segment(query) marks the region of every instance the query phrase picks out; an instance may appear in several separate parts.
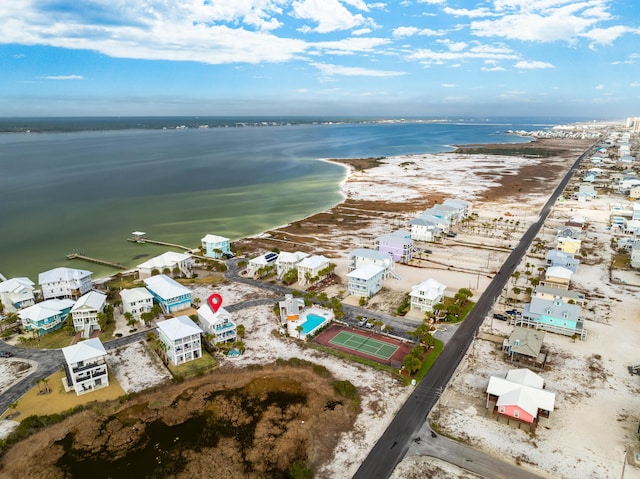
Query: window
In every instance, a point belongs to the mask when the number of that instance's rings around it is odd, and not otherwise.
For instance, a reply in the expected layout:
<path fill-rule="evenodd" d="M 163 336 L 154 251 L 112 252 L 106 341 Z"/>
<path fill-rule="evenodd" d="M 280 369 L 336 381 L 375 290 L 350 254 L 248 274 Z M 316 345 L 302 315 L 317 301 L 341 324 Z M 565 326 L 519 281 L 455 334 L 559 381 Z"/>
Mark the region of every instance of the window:
<path fill-rule="evenodd" d="M 499 411 L 502 414 L 506 413 L 505 412 L 505 408 L 504 406 L 500 406 Z"/>
<path fill-rule="evenodd" d="M 514 417 L 517 418 L 519 417 L 519 412 L 516 408 L 516 410 L 514 410 Z"/>

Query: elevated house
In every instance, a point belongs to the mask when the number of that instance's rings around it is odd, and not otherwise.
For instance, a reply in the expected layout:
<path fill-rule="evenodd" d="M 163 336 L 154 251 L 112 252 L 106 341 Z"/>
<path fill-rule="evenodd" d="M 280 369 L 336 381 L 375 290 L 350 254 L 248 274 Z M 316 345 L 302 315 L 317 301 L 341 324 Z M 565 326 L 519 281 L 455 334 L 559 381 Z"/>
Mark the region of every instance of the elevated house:
<path fill-rule="evenodd" d="M 508 371 L 506 378 L 494 376 L 490 377 L 486 392 L 487 396 L 485 407 L 489 408 L 490 402 L 496 402 L 493 411 L 499 417 L 505 417 L 507 421 L 516 420 L 520 424 L 524 424 L 534 427 L 538 424 L 541 417 L 549 418 L 555 406 L 555 394 L 545 389 L 542 377 L 526 369 L 517 369 Z"/>
<path fill-rule="evenodd" d="M 298 263 L 309 256 L 309 254 L 300 251 L 294 252 L 287 252 L 281 251 L 278 255 L 276 262 L 276 268 L 278 281 L 284 278 L 285 274 L 292 270 L 296 270 Z"/>
<path fill-rule="evenodd" d="M 101 342 L 98 338 L 92 338 L 61 349 L 65 360 L 64 368 L 65 370 L 65 376 L 62 381 L 65 391 L 69 392 L 73 390 L 78 396 L 109 386 L 107 363 L 105 359 L 107 354 L 105 349 Z"/>
<path fill-rule="evenodd" d="M 119 292 L 122 301 L 123 313 L 130 313 L 136 320 L 141 321 L 141 314 L 150 312 L 153 307 L 153 296 L 146 288 L 138 287 L 139 288 L 124 289 Z"/>
<path fill-rule="evenodd" d="M 312 279 L 320 276 L 320 272 L 329 267 L 330 263 L 329 259 L 321 255 L 313 255 L 303 259 L 297 264 L 298 276 L 298 281 L 300 286 L 307 286 L 312 280 Z"/>
<path fill-rule="evenodd" d="M 459 219 L 461 218 L 470 216 L 473 212 L 472 207 L 473 209 L 472 203 L 468 201 L 460 199 L 452 198 L 448 198 L 443 201 L 443 205 L 450 206 L 454 207 L 457 213 L 456 214 Z"/>
<path fill-rule="evenodd" d="M 168 276 L 175 277 L 181 276 L 188 277 L 192 277 L 193 260 L 190 254 L 169 251 L 146 261 L 137 266 L 140 279 L 148 278 L 155 274 L 164 274 Z"/>
<path fill-rule="evenodd" d="M 441 233 L 445 233 L 449 232 L 451 223 L 448 218 L 444 218 L 435 215 L 431 209 L 427 209 L 427 210 L 417 217 L 418 218 L 423 220 L 434 225 Z"/>
<path fill-rule="evenodd" d="M 50 299 L 33 305 L 21 310 L 17 313 L 21 319 L 22 325 L 25 331 L 36 331 L 39 336 L 62 328 L 69 313 L 75 302 L 69 299 Z"/>
<path fill-rule="evenodd" d="M 561 288 L 557 288 L 552 286 L 539 285 L 534 288 L 532 296 L 550 300 L 560 299 L 564 302 L 584 305 L 585 301 L 585 295 L 576 291 Z"/>
<path fill-rule="evenodd" d="M 394 233 L 382 235 L 376 238 L 374 244 L 376 250 L 387 253 L 392 257 L 395 262 L 407 263 L 412 259 L 413 253 L 413 241 L 409 236 L 408 238 L 403 235 L 393 234 Z"/>
<path fill-rule="evenodd" d="M 579 229 L 573 227 L 567 226 L 564 227 L 560 229 L 559 229 L 556 235 L 556 238 L 569 238 L 578 239 L 582 236 L 582 231 Z"/>
<path fill-rule="evenodd" d="M 541 354 L 545 332 L 540 330 L 516 326 L 508 339 L 504 339 L 503 350 L 505 350 L 510 361 L 515 362 L 527 363 L 529 365 L 543 369 L 546 362 L 546 353 Z"/>
<path fill-rule="evenodd" d="M 104 312 L 107 302 L 107 296 L 97 291 L 91 291 L 78 299 L 70 311 L 72 318 L 75 331 L 82 333 L 81 338 L 89 338 L 93 331 L 97 331 L 101 330 L 98 319 L 98 314 Z"/>
<path fill-rule="evenodd" d="M 249 260 L 247 264 L 247 275 L 252 277 L 264 270 L 266 268 L 272 268 L 275 273 L 277 269 L 276 262 L 279 256 L 279 254 L 275 252 L 269 252 Z"/>
<path fill-rule="evenodd" d="M 201 239 L 201 251 L 204 256 L 211 258 L 218 259 L 222 258 L 226 255 L 231 254 L 231 246 L 230 239 L 221 236 L 210 234 L 208 234 Z"/>
<path fill-rule="evenodd" d="M 430 220 L 420 217 L 409 220 L 408 224 L 411 229 L 411 239 L 415 241 L 432 242 L 443 232 L 438 226 L 435 221 Z"/>
<path fill-rule="evenodd" d="M 580 262 L 571 254 L 558 250 L 549 250 L 546 256 L 546 264 L 551 267 L 558 266 L 565 268 L 575 273 Z"/>
<path fill-rule="evenodd" d="M 213 343 L 235 342 L 237 338 L 237 325 L 232 319 L 231 314 L 221 305 L 216 312 L 208 304 L 204 304 L 197 309 L 198 323 L 205 335 L 211 334 L 214 338 Z"/>
<path fill-rule="evenodd" d="M 441 204 L 436 204 L 426 210 L 425 210 L 424 214 L 431 215 L 440 219 L 446 222 L 449 227 L 456 222 L 457 218 L 458 210 L 454 207 Z"/>
<path fill-rule="evenodd" d="M 158 321 L 157 325 L 158 335 L 160 340 L 164 345 L 166 356 L 173 365 L 178 365 L 202 357 L 201 335 L 204 331 L 187 316 L 178 316 L 167 320 Z"/>
<path fill-rule="evenodd" d="M 156 275 L 144 280 L 145 285 L 156 301 L 160 306 L 165 314 L 171 314 L 191 307 L 192 294 L 191 290 L 165 275 Z"/>
<path fill-rule="evenodd" d="M 5 312 L 16 312 L 21 309 L 31 306 L 35 304 L 34 291 L 34 283 L 28 277 L 17 277 L 0 282 L 0 300 L 5 308 Z"/>
<path fill-rule="evenodd" d="M 552 287 L 568 289 L 570 284 L 571 279 L 573 272 L 565 267 L 559 266 L 551 266 L 553 267 L 548 267 L 545 273 L 545 279 L 543 285 Z"/>
<path fill-rule="evenodd" d="M 556 240 L 557 245 L 556 250 L 573 255 L 575 255 L 579 253 L 581 245 L 581 240 L 577 239 L 570 238 L 564 237 L 558 237 Z"/>
<path fill-rule="evenodd" d="M 410 294 L 411 301 L 410 304 L 411 311 L 428 312 L 433 312 L 435 305 L 443 302 L 446 288 L 444 284 L 440 283 L 434 279 L 430 278 L 421 283 L 412 287 Z"/>
<path fill-rule="evenodd" d="M 584 321 L 579 317 L 580 309 L 579 305 L 566 303 L 561 299 L 550 300 L 533 296 L 530 301 L 523 309 L 521 316 L 516 317 L 513 321 L 515 325 L 534 328 L 565 335 L 578 337 L 582 340 L 586 339 L 587 332 L 584 328 Z"/>
<path fill-rule="evenodd" d="M 365 248 L 357 248 L 350 252 L 348 266 L 348 271 L 351 272 L 363 266 L 371 264 L 380 266 L 384 269 L 383 274 L 383 280 L 392 277 L 399 280 L 399 276 L 394 272 L 395 262 L 389 253 Z"/>
<path fill-rule="evenodd" d="M 350 295 L 369 298 L 376 294 L 382 287 L 382 280 L 385 270 L 382 266 L 375 264 L 366 264 L 348 273 L 348 291 Z"/>
<path fill-rule="evenodd" d="M 90 291 L 92 288 L 92 272 L 84 270 L 63 267 L 59 267 L 39 274 L 38 282 L 41 289 L 43 299 L 52 299 L 59 298 L 76 299 Z"/>

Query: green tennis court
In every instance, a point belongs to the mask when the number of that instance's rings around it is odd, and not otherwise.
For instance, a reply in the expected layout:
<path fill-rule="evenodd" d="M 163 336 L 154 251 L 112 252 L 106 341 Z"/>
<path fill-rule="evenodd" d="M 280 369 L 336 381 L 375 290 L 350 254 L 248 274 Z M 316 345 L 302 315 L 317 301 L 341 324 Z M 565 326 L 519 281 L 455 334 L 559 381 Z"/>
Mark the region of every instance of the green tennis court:
<path fill-rule="evenodd" d="M 341 331 L 328 342 L 330 343 L 345 348 L 364 353 L 382 359 L 387 360 L 398 350 L 398 346 L 394 345 L 365 336 L 358 334 L 345 331 Z"/>

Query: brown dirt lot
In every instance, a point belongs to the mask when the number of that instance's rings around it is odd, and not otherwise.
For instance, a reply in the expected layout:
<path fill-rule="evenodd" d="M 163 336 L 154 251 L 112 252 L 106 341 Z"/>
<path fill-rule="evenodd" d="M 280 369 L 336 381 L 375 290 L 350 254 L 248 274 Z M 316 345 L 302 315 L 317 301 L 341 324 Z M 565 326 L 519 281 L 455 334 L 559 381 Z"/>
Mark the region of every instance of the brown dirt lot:
<path fill-rule="evenodd" d="M 313 469 L 329 459 L 340 433 L 350 430 L 359 411 L 356 398 L 348 398 L 338 393 L 327 371 L 323 368 L 292 360 L 288 363 L 242 370 L 230 369 L 144 393 L 122 403 L 115 401 L 94 405 L 54 425 L 40 431 L 8 450 L 1 459 L 0 478 L 36 478 L 40 479 L 78 477 L 106 478 L 110 477 L 165 478 L 220 477 L 267 478 L 289 478 L 289 466 L 298 460 Z"/>

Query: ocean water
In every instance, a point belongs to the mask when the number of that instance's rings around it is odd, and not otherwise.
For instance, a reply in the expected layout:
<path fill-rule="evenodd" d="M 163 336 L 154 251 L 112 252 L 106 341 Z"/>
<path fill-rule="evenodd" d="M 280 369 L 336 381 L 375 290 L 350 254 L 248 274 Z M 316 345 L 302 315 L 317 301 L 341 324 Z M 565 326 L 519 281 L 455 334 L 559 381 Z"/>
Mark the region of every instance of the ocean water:
<path fill-rule="evenodd" d="M 94 119 L 0 119 L 0 272 L 7 277 L 26 276 L 37 282 L 38 273 L 59 265 L 93 270 L 94 278 L 116 272 L 112 269 L 79 261 L 67 261 L 65 254 L 77 252 L 132 267 L 168 249 L 164 247 L 134 244 L 126 241 L 132 231 L 145 230 L 150 238 L 195 247 L 207 232 L 235 239 L 255 234 L 325 209 L 340 201 L 339 184 L 345 174 L 344 167 L 317 160 L 325 158 L 352 158 L 446 151 L 456 144 L 529 141 L 503 132 L 510 129 L 543 129 L 559 120 L 517 119 L 385 123 L 364 121 L 334 122 L 309 119 L 271 119 L 267 120 L 206 118 Z"/>

